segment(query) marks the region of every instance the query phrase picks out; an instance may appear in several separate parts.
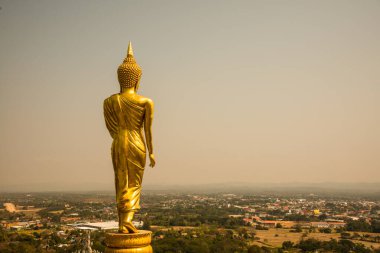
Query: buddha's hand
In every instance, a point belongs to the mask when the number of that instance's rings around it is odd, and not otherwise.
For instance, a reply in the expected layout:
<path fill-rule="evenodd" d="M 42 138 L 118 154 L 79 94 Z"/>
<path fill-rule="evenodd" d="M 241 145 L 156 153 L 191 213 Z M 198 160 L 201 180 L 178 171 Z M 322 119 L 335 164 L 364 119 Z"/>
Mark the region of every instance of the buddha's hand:
<path fill-rule="evenodd" d="M 150 165 L 149 166 L 153 168 L 154 167 L 156 162 L 155 161 L 154 154 L 150 154 L 149 156 L 150 160 Z"/>

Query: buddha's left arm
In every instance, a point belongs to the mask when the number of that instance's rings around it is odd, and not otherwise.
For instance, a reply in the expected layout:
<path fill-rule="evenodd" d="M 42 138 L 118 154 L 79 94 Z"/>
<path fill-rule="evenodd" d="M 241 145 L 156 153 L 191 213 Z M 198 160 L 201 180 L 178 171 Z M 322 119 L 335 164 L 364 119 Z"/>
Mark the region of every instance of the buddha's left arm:
<path fill-rule="evenodd" d="M 154 109 L 154 105 L 152 100 L 148 99 L 148 100 L 145 105 L 145 114 L 144 127 L 146 142 L 150 157 L 151 162 L 151 166 L 153 167 L 155 162 L 154 161 L 153 149 L 152 136 L 152 125 Z"/>

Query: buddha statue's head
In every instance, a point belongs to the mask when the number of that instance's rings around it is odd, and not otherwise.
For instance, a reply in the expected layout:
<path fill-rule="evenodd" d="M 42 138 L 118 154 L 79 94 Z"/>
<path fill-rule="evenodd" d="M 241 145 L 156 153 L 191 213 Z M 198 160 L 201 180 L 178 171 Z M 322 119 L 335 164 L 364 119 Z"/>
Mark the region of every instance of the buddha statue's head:
<path fill-rule="evenodd" d="M 138 90 L 139 84 L 140 79 L 142 74 L 142 71 L 139 65 L 137 64 L 133 55 L 133 52 L 131 42 L 129 42 L 127 57 L 124 59 L 123 63 L 119 66 L 117 71 L 119 84 L 120 84 L 121 89 L 134 87 L 136 92 Z"/>

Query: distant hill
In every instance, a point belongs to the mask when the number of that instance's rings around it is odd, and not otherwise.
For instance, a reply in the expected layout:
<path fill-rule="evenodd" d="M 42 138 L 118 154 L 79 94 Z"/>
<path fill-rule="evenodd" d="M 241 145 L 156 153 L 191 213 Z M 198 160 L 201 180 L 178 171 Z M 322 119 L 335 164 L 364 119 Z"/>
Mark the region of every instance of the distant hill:
<path fill-rule="evenodd" d="M 151 192 L 172 193 L 237 193 L 242 194 L 261 193 L 281 195 L 296 194 L 321 194 L 326 195 L 331 194 L 350 195 L 354 196 L 358 195 L 375 196 L 380 196 L 380 183 L 338 183 L 334 182 L 312 183 L 293 182 L 285 183 L 258 183 L 236 182 L 227 182 L 225 183 L 203 184 L 173 185 L 143 185 L 143 191 L 147 193 Z M 83 182 L 85 183 L 71 185 L 51 183 L 39 184 L 20 185 L 0 186 L 0 192 L 42 192 L 46 191 L 51 192 L 94 192 L 99 191 L 112 193 L 114 189 L 112 182 L 106 183 L 99 183 Z"/>

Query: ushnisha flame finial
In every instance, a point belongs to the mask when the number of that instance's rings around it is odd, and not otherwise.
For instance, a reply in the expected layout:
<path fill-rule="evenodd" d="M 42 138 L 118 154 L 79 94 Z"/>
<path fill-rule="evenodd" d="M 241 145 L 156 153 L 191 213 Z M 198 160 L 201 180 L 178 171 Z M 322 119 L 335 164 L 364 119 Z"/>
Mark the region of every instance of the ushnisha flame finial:
<path fill-rule="evenodd" d="M 121 87 L 127 88 L 136 86 L 141 76 L 142 72 L 142 71 L 139 65 L 137 64 L 133 54 L 132 44 L 133 43 L 129 42 L 127 53 L 127 55 L 124 60 L 122 64 L 119 67 L 117 72 L 118 74 L 118 79 Z"/>
<path fill-rule="evenodd" d="M 133 56 L 133 50 L 131 41 L 129 41 L 128 48 L 127 57 L 129 55 Z"/>

